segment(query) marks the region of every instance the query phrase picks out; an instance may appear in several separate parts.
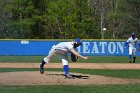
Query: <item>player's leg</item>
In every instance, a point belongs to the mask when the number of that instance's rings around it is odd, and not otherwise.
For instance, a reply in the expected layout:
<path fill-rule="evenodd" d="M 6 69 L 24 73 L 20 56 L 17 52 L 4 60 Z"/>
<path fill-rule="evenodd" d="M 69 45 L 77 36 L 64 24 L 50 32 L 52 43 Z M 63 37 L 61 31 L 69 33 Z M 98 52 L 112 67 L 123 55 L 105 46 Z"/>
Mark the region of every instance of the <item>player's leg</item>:
<path fill-rule="evenodd" d="M 48 56 L 44 58 L 40 64 L 40 73 L 43 74 L 44 74 L 44 65 L 47 63 L 51 62 L 51 61 L 53 58 L 56 52 L 54 48 L 52 47 L 50 51 L 49 52 Z"/>
<path fill-rule="evenodd" d="M 65 73 L 65 77 L 68 78 L 72 78 L 71 74 L 70 76 L 69 74 L 69 70 L 68 61 L 68 57 L 67 53 L 66 53 L 62 55 L 62 59 L 60 60 L 62 60 L 63 68 Z"/>
<path fill-rule="evenodd" d="M 133 51 L 133 63 L 135 63 L 136 57 L 136 48 L 134 48 Z"/>
<path fill-rule="evenodd" d="M 132 61 L 132 51 L 133 51 L 132 47 L 129 47 L 129 63 L 133 62 Z"/>

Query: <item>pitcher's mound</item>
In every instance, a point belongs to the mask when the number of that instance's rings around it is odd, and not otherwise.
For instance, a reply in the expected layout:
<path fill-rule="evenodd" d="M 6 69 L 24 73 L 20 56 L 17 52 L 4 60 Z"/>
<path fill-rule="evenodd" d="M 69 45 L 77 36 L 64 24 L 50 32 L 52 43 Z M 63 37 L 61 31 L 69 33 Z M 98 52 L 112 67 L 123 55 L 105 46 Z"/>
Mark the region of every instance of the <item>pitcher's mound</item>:
<path fill-rule="evenodd" d="M 128 79 L 116 78 L 103 76 L 95 75 L 82 74 L 76 73 L 72 73 L 70 74 L 74 77 L 72 79 L 68 79 L 64 76 L 63 72 L 44 72 L 46 73 L 42 75 L 37 71 L 33 71 L 27 72 L 29 71 L 25 71 L 23 72 L 12 72 L 0 73 L 0 85 L 81 85 L 98 84 L 125 84 L 140 83 L 140 79 Z"/>

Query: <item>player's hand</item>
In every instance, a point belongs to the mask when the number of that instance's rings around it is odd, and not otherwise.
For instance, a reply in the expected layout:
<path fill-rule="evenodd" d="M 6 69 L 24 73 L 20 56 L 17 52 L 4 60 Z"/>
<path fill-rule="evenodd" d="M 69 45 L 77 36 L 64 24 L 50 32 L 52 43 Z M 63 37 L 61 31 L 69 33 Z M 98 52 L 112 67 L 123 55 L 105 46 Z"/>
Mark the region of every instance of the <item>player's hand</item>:
<path fill-rule="evenodd" d="M 123 47 L 126 48 L 126 46 Z"/>
<path fill-rule="evenodd" d="M 86 56 L 84 56 L 83 59 L 85 59 L 85 60 L 89 58 Z"/>

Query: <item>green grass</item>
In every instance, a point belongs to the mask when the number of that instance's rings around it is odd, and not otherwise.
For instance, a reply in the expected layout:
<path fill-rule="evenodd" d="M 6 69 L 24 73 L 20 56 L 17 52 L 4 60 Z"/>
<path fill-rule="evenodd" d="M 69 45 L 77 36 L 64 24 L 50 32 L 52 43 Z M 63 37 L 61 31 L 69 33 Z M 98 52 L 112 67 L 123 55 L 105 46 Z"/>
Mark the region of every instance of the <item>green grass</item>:
<path fill-rule="evenodd" d="M 132 85 L 128 84 L 130 85 L 92 85 L 84 86 L 66 85 L 52 85 L 54 86 L 50 85 L 38 86 L 39 85 L 33 86 L 0 86 L 0 93 L 139 93 L 140 91 L 140 84 L 130 84 Z"/>
<path fill-rule="evenodd" d="M 40 62 L 43 58 L 45 56 L 0 56 L 0 62 L 12 62 L 10 63 L 19 62 L 24 62 L 28 63 L 33 62 Z"/>
<path fill-rule="evenodd" d="M 110 70 L 95 69 L 96 70 L 90 69 L 70 69 L 70 72 L 81 73 L 85 74 L 98 75 L 106 76 L 111 77 L 125 78 L 136 79 L 140 79 L 140 70 L 114 70 L 108 69 Z M 35 68 L 0 68 L 0 72 L 2 73 L 3 72 L 16 72 L 19 71 L 17 72 L 22 71 L 39 71 L 39 69 Z M 59 71 L 63 72 L 63 69 L 49 68 L 44 70 L 47 71 Z"/>
<path fill-rule="evenodd" d="M 88 60 L 84 60 L 79 58 L 77 61 L 78 62 L 94 63 L 128 63 L 128 57 L 126 56 L 89 56 L 89 59 Z M 30 63 L 31 62 L 38 63 L 46 56 L 0 56 L 0 62 L 12 62 L 10 63 L 19 62 L 21 63 L 22 62 Z M 55 63 L 61 63 L 61 58 L 59 57 L 55 57 L 53 61 Z M 136 62 L 139 63 L 140 57 L 137 57 Z M 69 58 L 69 62 L 71 62 L 70 57 Z"/>
<path fill-rule="evenodd" d="M 86 85 L 88 86 L 82 85 L 76 85 L 78 86 L 70 85 L 44 85 L 40 86 L 36 85 L 32 86 L 8 86 L 0 85 L 0 93 L 140 93 L 140 84 L 125 84 L 121 85 Z M 70 72 L 83 73 L 83 74 L 100 75 L 112 77 L 126 78 L 135 79 L 140 79 L 140 70 L 128 70 L 130 69 L 124 70 L 114 70 L 108 69 L 110 70 L 102 69 L 71 69 L 70 67 Z M 107 57 L 101 56 L 91 56 L 90 55 L 89 60 L 86 60 L 78 59 L 78 62 L 83 62 L 103 63 L 128 63 L 128 57 L 124 56 L 105 56 Z M 18 62 L 24 62 L 28 63 L 33 62 L 39 63 L 45 56 L 0 56 L 0 62 L 9 62 L 13 63 Z M 0 73 L 10 72 L 25 71 L 39 71 L 39 69 L 35 68 L 0 68 Z M 47 68 L 49 69 L 45 69 L 45 71 L 59 71 L 63 72 L 63 69 L 55 69 Z M 60 57 L 55 57 L 54 62 L 58 63 L 59 62 L 61 63 Z M 137 57 L 137 63 L 139 63 L 140 57 Z M 70 58 L 69 59 L 70 61 Z"/>
<path fill-rule="evenodd" d="M 72 72 L 76 72 L 85 74 L 98 75 L 106 76 L 111 77 L 125 78 L 136 79 L 140 79 L 140 70 L 115 70 L 107 69 L 109 70 L 101 69 L 97 69 L 93 70 L 89 69 L 73 69 L 69 70 Z"/>

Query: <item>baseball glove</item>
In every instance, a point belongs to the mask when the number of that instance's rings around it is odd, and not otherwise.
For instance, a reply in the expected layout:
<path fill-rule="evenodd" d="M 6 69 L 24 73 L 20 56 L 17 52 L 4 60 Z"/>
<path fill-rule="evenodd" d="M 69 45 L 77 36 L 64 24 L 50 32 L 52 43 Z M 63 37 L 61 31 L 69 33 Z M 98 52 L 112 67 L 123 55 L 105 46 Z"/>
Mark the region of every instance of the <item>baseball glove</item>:
<path fill-rule="evenodd" d="M 140 52 L 140 47 L 138 47 L 138 51 Z"/>
<path fill-rule="evenodd" d="M 71 58 L 72 62 L 76 62 L 78 58 L 79 57 L 76 57 L 72 52 L 71 54 Z"/>

